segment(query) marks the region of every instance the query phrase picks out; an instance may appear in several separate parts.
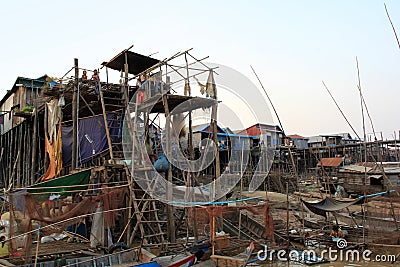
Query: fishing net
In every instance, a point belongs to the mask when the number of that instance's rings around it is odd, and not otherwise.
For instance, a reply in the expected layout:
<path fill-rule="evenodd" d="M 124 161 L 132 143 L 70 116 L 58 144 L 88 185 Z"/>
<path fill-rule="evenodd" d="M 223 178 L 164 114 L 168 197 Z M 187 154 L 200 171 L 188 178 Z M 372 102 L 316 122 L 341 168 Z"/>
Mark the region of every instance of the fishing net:
<path fill-rule="evenodd" d="M 234 206 L 211 206 L 201 207 L 195 208 L 193 216 L 194 221 L 191 222 L 197 232 L 200 236 L 210 236 L 210 231 L 213 231 L 210 228 L 211 216 L 215 217 L 217 221 L 223 219 L 232 223 L 236 227 L 238 226 L 239 216 L 239 211 L 242 210 L 242 218 L 246 218 L 249 217 L 253 218 L 255 223 L 262 227 L 262 234 L 258 237 L 270 239 L 274 243 L 274 229 L 273 218 L 271 214 L 270 205 L 266 202 L 256 205 Z M 220 226 L 216 225 L 215 231 L 221 231 Z"/>
<path fill-rule="evenodd" d="M 79 223 L 87 217 L 93 216 L 93 214 L 100 203 L 103 207 L 104 223 L 105 228 L 112 228 L 115 224 L 115 220 L 118 214 L 115 210 L 122 205 L 126 188 L 110 189 L 112 188 L 103 188 L 95 195 L 79 197 L 77 193 L 74 198 L 72 196 L 54 199 L 49 198 L 44 200 L 40 196 L 26 192 L 21 192 L 10 194 L 9 198 L 10 208 L 10 256 L 16 258 L 24 258 L 24 262 L 30 262 L 32 241 L 38 239 L 37 235 L 40 224 L 40 236 L 46 236 L 55 233 L 62 233 L 68 227 Z"/>

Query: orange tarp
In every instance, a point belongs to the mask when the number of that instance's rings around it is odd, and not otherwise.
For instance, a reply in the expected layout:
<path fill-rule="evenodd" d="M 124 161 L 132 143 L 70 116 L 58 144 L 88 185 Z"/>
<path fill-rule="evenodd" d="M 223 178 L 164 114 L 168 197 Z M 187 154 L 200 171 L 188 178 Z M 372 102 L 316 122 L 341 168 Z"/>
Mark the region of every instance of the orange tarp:
<path fill-rule="evenodd" d="M 45 181 L 55 177 L 55 176 L 59 174 L 62 168 L 62 127 L 60 122 L 59 126 L 56 141 L 51 144 L 47 136 L 47 134 L 45 134 L 45 152 L 47 152 L 49 156 L 49 165 L 46 171 L 46 172 L 40 180 Z"/>

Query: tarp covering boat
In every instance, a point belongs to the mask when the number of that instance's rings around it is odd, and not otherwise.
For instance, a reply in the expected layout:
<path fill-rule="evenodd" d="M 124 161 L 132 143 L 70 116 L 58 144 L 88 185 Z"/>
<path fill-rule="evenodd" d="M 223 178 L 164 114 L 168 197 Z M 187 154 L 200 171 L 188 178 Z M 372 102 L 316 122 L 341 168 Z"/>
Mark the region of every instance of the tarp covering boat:
<path fill-rule="evenodd" d="M 365 199 L 365 198 L 370 197 L 380 196 L 394 191 L 395 190 L 390 190 L 390 191 L 367 195 L 368 196 L 361 196 L 356 199 L 351 201 L 339 200 L 332 198 L 328 197 L 318 202 L 308 202 L 302 199 L 303 204 L 312 212 L 318 215 L 320 215 L 326 217 L 326 212 L 333 212 L 341 210 L 355 204 L 363 204 Z"/>
<path fill-rule="evenodd" d="M 303 204 L 312 212 L 319 215 L 326 217 L 326 212 L 333 212 L 341 210 L 355 204 L 360 204 L 363 202 L 363 199 L 357 199 L 352 201 L 348 201 L 338 200 L 331 198 L 328 197 L 318 202 L 308 202 L 304 200 L 302 200 Z"/>

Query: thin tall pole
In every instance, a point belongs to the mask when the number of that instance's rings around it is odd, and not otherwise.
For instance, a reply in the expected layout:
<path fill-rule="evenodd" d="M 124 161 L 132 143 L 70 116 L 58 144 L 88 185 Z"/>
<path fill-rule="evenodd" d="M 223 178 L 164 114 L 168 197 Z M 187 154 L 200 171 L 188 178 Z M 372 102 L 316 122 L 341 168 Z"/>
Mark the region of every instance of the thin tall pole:
<path fill-rule="evenodd" d="M 253 67 L 250 65 L 251 68 L 256 77 L 260 84 L 265 94 L 266 95 L 269 102 L 274 111 L 276 117 L 277 117 L 279 124 L 280 127 L 284 136 L 285 136 L 285 133 L 279 116 L 276 110 L 274 105 L 273 105 L 272 101 L 269 96 L 261 81 L 258 76 Z"/>
<path fill-rule="evenodd" d="M 397 43 L 399 47 L 400 50 L 400 43 L 395 29 L 394 26 L 390 17 L 387 9 L 386 4 L 384 4 L 385 10 L 390 23 L 394 33 Z"/>
<path fill-rule="evenodd" d="M 289 195 L 288 182 L 286 182 L 286 213 L 287 211 L 286 218 L 286 227 L 287 243 L 287 250 L 289 250 L 290 241 L 289 236 Z"/>
<path fill-rule="evenodd" d="M 73 123 L 72 154 L 72 162 L 71 167 L 72 170 L 76 169 L 77 165 L 77 156 L 78 152 L 77 147 L 78 141 L 77 143 L 78 137 L 78 108 L 78 104 L 77 106 L 78 100 L 78 87 L 79 79 L 78 81 L 79 76 L 78 59 L 76 58 L 74 59 L 75 77 L 75 84 L 73 93 L 72 106 L 72 119 Z"/>
<path fill-rule="evenodd" d="M 357 56 L 356 58 L 357 70 L 358 82 L 358 86 L 360 97 L 361 105 L 362 125 L 363 129 L 364 147 L 364 177 L 363 182 L 364 192 L 364 196 L 365 202 L 367 201 L 366 194 L 366 189 L 367 169 L 367 165 L 366 167 L 367 161 L 367 146 L 366 141 L 367 143 L 366 136 L 365 125 L 364 110 L 362 93 L 361 89 L 360 74 L 358 60 Z M 365 211 L 366 206 L 364 202 L 364 204 L 363 221 L 363 242 L 365 245 L 365 237 L 366 209 Z"/>
<path fill-rule="evenodd" d="M 359 139 L 361 139 L 357 132 L 356 132 L 354 128 L 349 121 L 340 107 L 333 96 L 328 88 L 324 82 L 323 80 L 322 82 L 325 88 L 334 102 L 336 106 L 337 107 L 344 118 L 349 126 L 357 137 Z"/>
<path fill-rule="evenodd" d="M 31 169 L 29 182 L 31 185 L 34 184 L 35 180 L 35 172 L 36 168 L 35 168 L 37 156 L 37 129 L 38 119 L 37 104 L 36 99 L 37 101 L 37 88 L 36 91 L 34 99 L 34 113 L 33 128 L 32 147 L 32 154 Z M 33 86 L 33 80 L 32 83 L 32 95 L 34 91 Z"/>

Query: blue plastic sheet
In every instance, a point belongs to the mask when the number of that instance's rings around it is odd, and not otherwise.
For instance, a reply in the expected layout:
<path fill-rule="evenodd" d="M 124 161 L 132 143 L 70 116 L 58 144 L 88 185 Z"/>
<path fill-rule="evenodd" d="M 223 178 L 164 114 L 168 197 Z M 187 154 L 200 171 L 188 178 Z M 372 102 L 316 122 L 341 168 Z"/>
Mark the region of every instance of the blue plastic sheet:
<path fill-rule="evenodd" d="M 90 160 L 100 153 L 108 149 L 108 145 L 104 122 L 102 114 L 94 117 L 80 119 L 78 123 L 78 165 L 91 161 Z M 62 130 L 62 152 L 63 166 L 67 166 L 71 164 L 72 160 L 72 131 L 73 133 L 72 125 L 63 125 Z M 120 142 L 122 133 L 122 128 L 118 122 L 119 120 L 116 116 L 122 116 L 111 112 L 107 117 L 110 135 L 114 144 Z"/>

